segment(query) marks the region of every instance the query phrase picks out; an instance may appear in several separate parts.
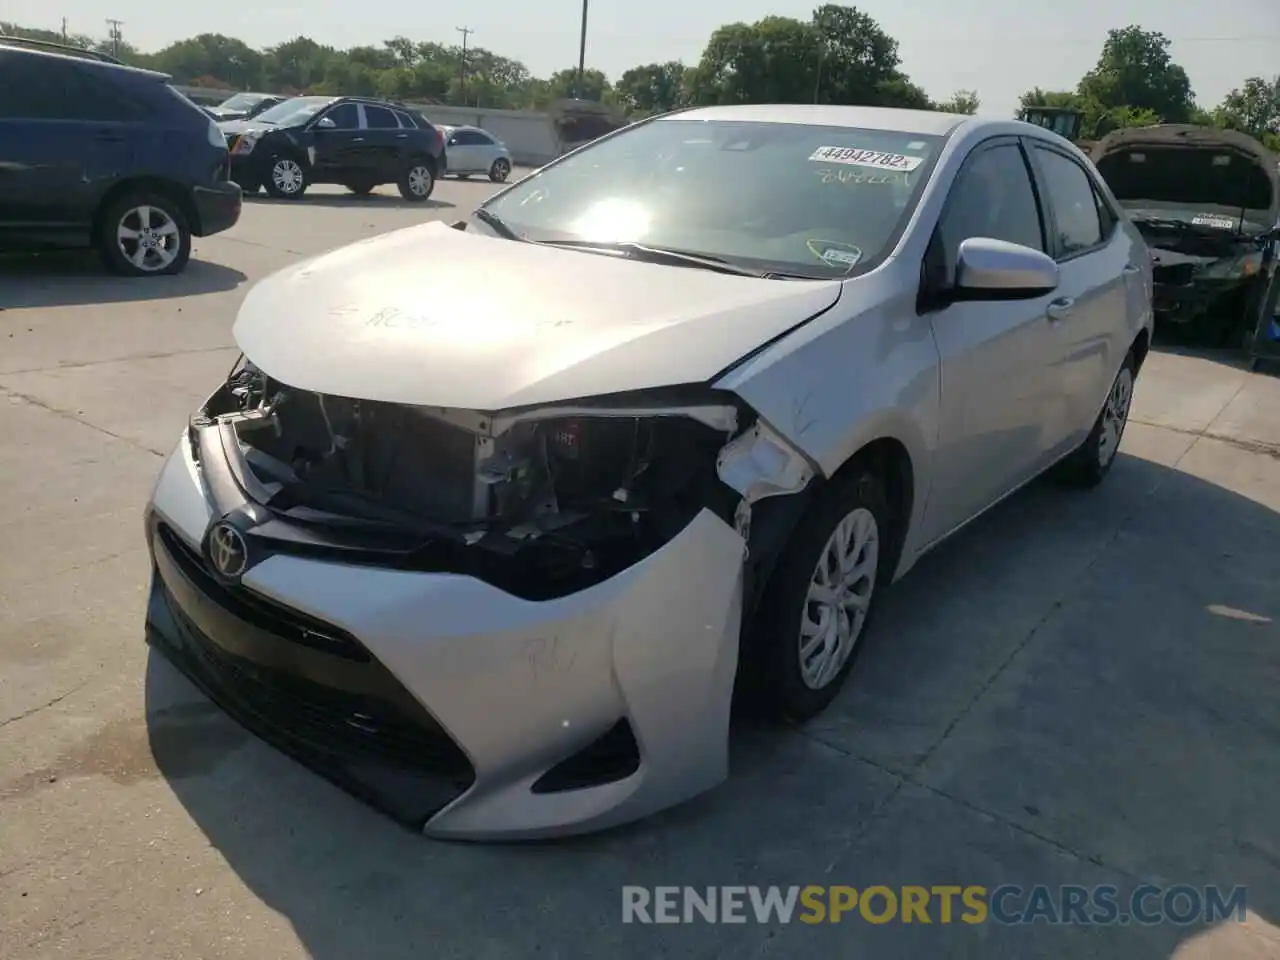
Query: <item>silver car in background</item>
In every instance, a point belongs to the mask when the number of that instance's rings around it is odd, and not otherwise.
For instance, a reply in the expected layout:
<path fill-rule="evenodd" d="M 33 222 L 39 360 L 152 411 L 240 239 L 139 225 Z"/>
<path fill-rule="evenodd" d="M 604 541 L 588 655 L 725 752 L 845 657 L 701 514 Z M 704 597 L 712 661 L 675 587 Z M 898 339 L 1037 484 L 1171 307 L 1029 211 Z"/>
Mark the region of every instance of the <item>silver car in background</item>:
<path fill-rule="evenodd" d="M 490 133 L 480 128 L 472 126 L 444 126 L 439 127 L 445 139 L 446 173 L 465 179 L 474 174 L 485 175 L 493 182 L 499 183 L 507 181 L 513 166 L 512 156 L 505 144 Z"/>
<path fill-rule="evenodd" d="M 1016 121 L 862 107 L 746 106 L 700 108 L 643 121 L 592 142 L 495 195 L 466 220 L 412 226 L 289 266 L 248 292 L 233 330 L 244 356 L 193 417 L 161 473 L 145 518 L 153 563 L 148 637 L 245 726 L 402 822 L 437 838 L 525 838 L 590 831 L 641 817 L 710 789 L 727 777 L 731 702 L 801 723 L 825 710 L 850 675 L 882 593 L 931 547 L 1046 470 L 1088 488 L 1112 469 L 1152 332 L 1150 253 L 1087 158 L 1055 133 Z"/>

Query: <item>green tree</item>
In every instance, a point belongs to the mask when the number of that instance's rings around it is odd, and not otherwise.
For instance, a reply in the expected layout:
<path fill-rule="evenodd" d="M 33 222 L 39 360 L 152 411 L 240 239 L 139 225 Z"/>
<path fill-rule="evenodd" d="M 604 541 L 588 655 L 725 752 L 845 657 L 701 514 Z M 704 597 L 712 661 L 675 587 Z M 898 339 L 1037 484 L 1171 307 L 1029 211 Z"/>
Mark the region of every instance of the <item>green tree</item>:
<path fill-rule="evenodd" d="M 575 97 L 577 89 L 577 67 L 557 71 L 547 81 L 547 94 L 552 99 L 565 99 Z M 603 102 L 611 90 L 610 84 L 605 74 L 597 69 L 585 69 L 583 73 L 581 99 Z"/>
<path fill-rule="evenodd" d="M 655 63 L 634 67 L 623 73 L 614 88 L 619 104 L 627 110 L 639 114 L 649 114 L 667 112 L 682 104 L 686 95 L 686 67 L 677 60 L 661 64 Z"/>
<path fill-rule="evenodd" d="M 949 100 L 941 101 L 935 104 L 935 109 L 942 112 L 970 115 L 975 115 L 980 105 L 980 100 L 976 92 L 971 90 L 958 90 Z"/>
<path fill-rule="evenodd" d="M 265 80 L 263 55 L 240 40 L 219 34 L 200 34 L 195 37 L 177 42 L 162 49 L 149 58 L 149 65 L 173 76 L 178 83 L 188 83 L 197 77 L 216 78 L 224 86 L 235 89 L 252 90 L 261 88 Z"/>
<path fill-rule="evenodd" d="M 1280 75 L 1269 80 L 1259 77 L 1248 78 L 1241 87 L 1231 91 L 1214 113 L 1214 120 L 1219 126 L 1247 133 L 1261 140 L 1267 139 L 1268 135 L 1280 136 Z"/>
<path fill-rule="evenodd" d="M 1170 42 L 1162 33 L 1145 31 L 1137 25 L 1110 30 L 1096 66 L 1081 79 L 1077 91 L 1085 101 L 1095 103 L 1106 111 L 1124 108 L 1150 111 L 1165 122 L 1187 122 L 1195 106 L 1192 88 L 1186 70 L 1173 62 L 1169 52 Z"/>

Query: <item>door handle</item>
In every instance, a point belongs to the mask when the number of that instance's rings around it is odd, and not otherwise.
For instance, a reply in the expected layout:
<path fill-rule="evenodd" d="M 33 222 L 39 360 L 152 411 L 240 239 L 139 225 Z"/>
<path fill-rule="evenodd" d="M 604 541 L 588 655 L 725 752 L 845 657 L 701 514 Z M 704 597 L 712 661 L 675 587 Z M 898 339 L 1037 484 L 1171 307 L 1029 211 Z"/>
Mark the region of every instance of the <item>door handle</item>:
<path fill-rule="evenodd" d="M 1131 263 L 1127 263 L 1123 269 L 1123 273 L 1131 275 L 1137 273 L 1141 269 L 1139 264 Z"/>
<path fill-rule="evenodd" d="M 1075 302 L 1074 298 L 1067 297 L 1063 297 L 1051 301 L 1047 308 L 1047 317 L 1052 321 L 1059 321 L 1068 317 L 1072 314 Z"/>
<path fill-rule="evenodd" d="M 124 138 L 120 134 L 113 131 L 100 131 L 95 135 L 95 139 L 100 142 L 122 142 Z"/>
<path fill-rule="evenodd" d="M 351 142 L 356 143 L 364 142 L 364 137 L 353 137 Z"/>
<path fill-rule="evenodd" d="M 396 135 L 396 139 L 403 140 L 408 139 L 408 133 L 401 133 Z"/>

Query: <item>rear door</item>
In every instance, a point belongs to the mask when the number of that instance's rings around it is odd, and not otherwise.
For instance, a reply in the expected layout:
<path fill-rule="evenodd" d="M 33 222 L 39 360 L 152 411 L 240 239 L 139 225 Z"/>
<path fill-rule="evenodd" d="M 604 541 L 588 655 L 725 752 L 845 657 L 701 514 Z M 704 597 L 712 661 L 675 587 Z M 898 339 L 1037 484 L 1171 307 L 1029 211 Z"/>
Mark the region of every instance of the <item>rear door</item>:
<path fill-rule="evenodd" d="M 450 139 L 447 147 L 449 159 L 449 167 L 451 171 L 456 172 L 475 173 L 482 169 L 481 160 L 478 149 L 477 135 L 475 131 L 464 129 L 456 130 Z"/>
<path fill-rule="evenodd" d="M 1046 318 L 1047 306 L 1056 293 L 1033 299 L 954 302 L 933 313 L 932 324 L 941 359 L 942 401 L 936 463 L 925 519 L 927 541 L 932 542 L 962 524 L 1044 468 L 1053 439 L 1047 429 L 1061 386 L 1056 360 L 1057 342 Z M 927 267 L 945 273 L 944 287 L 953 282 L 960 243 L 970 237 L 988 237 L 1046 251 L 1045 220 L 1024 151 L 1017 138 L 997 138 L 980 145 L 970 154 L 953 184 L 931 245 Z"/>
<path fill-rule="evenodd" d="M 71 62 L 56 58 L 0 51 L 0 220 L 13 229 L 83 230 L 88 227 L 99 196 L 106 186 L 131 170 L 139 130 L 148 112 L 118 88 Z"/>
<path fill-rule="evenodd" d="M 1065 454 L 1084 440 L 1098 415 L 1128 345 L 1129 284 L 1141 282 L 1136 259 L 1141 253 L 1119 227 L 1119 218 L 1101 197 L 1091 173 L 1072 156 L 1045 142 L 1028 137 L 1039 189 L 1046 202 L 1049 223 L 1050 251 L 1060 267 L 1060 286 L 1050 306 L 1049 319 L 1063 390 L 1048 410 L 1055 439 L 1051 454 Z"/>
<path fill-rule="evenodd" d="M 363 149 L 364 161 L 370 171 L 383 181 L 390 181 L 398 178 L 402 165 L 401 155 L 405 141 L 399 138 L 403 132 L 395 113 L 389 108 L 371 104 L 363 104 L 365 119 L 365 143 Z"/>

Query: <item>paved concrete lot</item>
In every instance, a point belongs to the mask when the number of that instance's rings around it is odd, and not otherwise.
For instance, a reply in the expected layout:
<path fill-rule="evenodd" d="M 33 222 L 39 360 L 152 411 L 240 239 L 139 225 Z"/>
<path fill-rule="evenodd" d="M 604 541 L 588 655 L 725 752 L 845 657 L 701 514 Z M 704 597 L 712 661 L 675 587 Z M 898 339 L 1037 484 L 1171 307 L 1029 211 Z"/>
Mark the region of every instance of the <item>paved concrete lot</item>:
<path fill-rule="evenodd" d="M 389 191 L 366 201 L 319 189 L 297 205 L 252 200 L 234 231 L 199 242 L 186 276 L 134 283 L 109 277 L 80 255 L 0 260 L 0 786 L 0 958 L 227 958 L 231 960 L 609 957 L 1276 957 L 1280 949 L 1280 380 L 1245 373 L 1231 361 L 1158 350 L 1143 373 L 1122 457 L 1104 487 L 1088 495 L 1039 484 L 1001 506 L 925 561 L 888 597 L 856 682 L 823 719 L 802 732 L 739 731 L 730 782 L 702 799 L 638 826 L 570 843 L 498 847 L 447 845 L 413 837 L 239 730 L 142 643 L 146 562 L 139 515 L 159 465 L 193 409 L 234 361 L 229 328 L 249 284 L 297 258 L 399 226 L 464 214 L 491 190 L 487 183 L 442 183 L 431 207 L 404 204 Z M 622 925 L 622 885 L 1117 885 L 1123 892 L 1142 882 L 1248 885 L 1249 920 L 1206 927 L 1000 925 L 868 923 L 852 914 L 837 925 Z"/>

